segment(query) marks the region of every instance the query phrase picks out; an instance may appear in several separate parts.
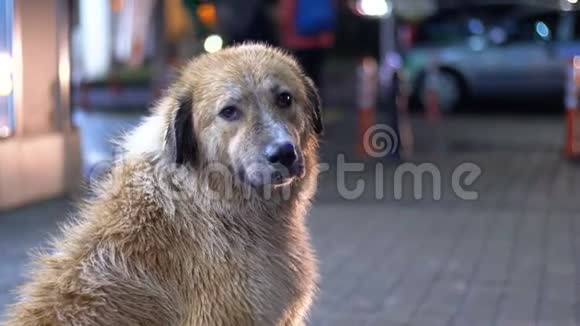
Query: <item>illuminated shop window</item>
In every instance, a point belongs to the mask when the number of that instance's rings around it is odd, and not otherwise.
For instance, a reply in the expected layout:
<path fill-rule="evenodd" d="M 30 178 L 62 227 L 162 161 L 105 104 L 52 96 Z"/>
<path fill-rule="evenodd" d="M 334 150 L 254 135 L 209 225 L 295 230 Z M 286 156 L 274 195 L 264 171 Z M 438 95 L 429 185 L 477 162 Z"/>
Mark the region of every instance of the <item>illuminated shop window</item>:
<path fill-rule="evenodd" d="M 14 131 L 14 118 L 13 95 L 13 74 L 12 51 L 13 6 L 13 0 L 4 0 L 0 2 L 0 139 L 8 137 L 12 135 Z"/>

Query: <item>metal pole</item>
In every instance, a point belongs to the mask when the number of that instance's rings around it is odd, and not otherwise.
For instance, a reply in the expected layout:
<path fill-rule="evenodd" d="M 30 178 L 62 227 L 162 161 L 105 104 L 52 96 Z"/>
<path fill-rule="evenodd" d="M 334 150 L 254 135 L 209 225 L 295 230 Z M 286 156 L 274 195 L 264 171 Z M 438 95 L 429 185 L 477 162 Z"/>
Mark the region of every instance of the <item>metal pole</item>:
<path fill-rule="evenodd" d="M 70 5 L 69 0 L 57 0 L 56 22 L 57 24 L 57 58 L 58 78 L 56 86 L 56 92 L 55 97 L 57 125 L 58 129 L 66 133 L 72 129 L 71 100 L 71 72 L 70 39 L 70 27 L 71 23 L 70 16 Z"/>
<path fill-rule="evenodd" d="M 396 99 L 399 86 L 396 69 L 390 61 L 393 56 L 399 56 L 396 33 L 396 16 L 392 13 L 381 19 L 380 26 L 380 47 L 381 51 L 379 79 L 381 90 L 379 93 L 384 97 L 384 101 L 381 101 L 384 111 L 385 109 L 387 123 L 394 131 L 400 140 L 399 123 L 399 119 L 397 110 Z M 400 142 L 398 142 L 395 149 L 388 155 L 388 159 L 395 160 L 400 160 Z M 390 1 L 391 9 L 395 4 L 395 0 Z"/>

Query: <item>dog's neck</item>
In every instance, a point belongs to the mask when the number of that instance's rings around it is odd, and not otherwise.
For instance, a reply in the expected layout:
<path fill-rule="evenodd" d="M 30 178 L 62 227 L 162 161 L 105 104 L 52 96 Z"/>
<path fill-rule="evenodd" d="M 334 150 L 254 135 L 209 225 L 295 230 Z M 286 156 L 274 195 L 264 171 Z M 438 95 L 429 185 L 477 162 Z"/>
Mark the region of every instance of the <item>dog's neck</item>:
<path fill-rule="evenodd" d="M 280 187 L 273 187 L 255 188 L 232 176 L 231 183 L 214 180 L 202 169 L 187 165 L 178 165 L 168 164 L 154 155 L 143 155 L 139 157 L 133 156 L 118 162 L 114 170 L 112 181 L 118 189 L 125 185 L 130 185 L 140 193 L 156 201 L 159 207 L 165 209 L 168 216 L 185 216 L 199 214 L 208 214 L 228 216 L 261 216 L 267 218 L 274 217 L 278 219 L 293 218 L 301 218 L 309 207 L 316 183 L 316 169 L 311 169 L 303 178 L 294 180 L 291 184 Z M 213 211 L 206 211 L 209 207 Z"/>

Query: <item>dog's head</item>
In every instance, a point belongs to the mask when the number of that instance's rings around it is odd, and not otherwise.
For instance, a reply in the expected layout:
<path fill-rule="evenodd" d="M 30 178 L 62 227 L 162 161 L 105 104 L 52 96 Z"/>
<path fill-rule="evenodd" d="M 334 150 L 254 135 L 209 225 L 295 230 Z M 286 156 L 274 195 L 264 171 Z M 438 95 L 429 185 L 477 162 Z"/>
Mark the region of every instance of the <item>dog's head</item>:
<path fill-rule="evenodd" d="M 169 96 L 172 100 L 170 105 L 165 144 L 171 158 L 177 165 L 189 164 L 194 167 L 209 163 L 223 164 L 242 180 L 254 186 L 273 185 L 278 186 L 289 184 L 305 175 L 307 166 L 314 160 L 317 137 L 323 130 L 319 97 L 313 83 L 291 57 L 278 50 L 266 46 L 253 44 L 234 47 L 194 59 L 183 72 L 181 77 L 171 90 Z"/>

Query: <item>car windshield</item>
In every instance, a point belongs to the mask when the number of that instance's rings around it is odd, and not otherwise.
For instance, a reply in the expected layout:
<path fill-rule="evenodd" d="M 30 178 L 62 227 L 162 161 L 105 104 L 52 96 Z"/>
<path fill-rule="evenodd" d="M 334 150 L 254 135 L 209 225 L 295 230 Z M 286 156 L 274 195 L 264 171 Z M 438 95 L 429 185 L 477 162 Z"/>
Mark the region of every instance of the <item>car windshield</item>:
<path fill-rule="evenodd" d="M 416 40 L 418 44 L 447 44 L 463 40 L 469 36 L 469 32 L 465 17 L 454 15 L 450 12 L 448 13 L 435 16 L 425 22 L 418 27 Z"/>
<path fill-rule="evenodd" d="M 529 12 L 525 14 L 521 6 L 499 5 L 491 6 L 467 7 L 459 9 L 444 10 L 426 20 L 417 27 L 416 42 L 420 45 L 433 45 L 442 46 L 462 42 L 471 37 L 493 33 L 494 29 L 501 28 L 507 35 L 511 41 L 536 40 L 550 40 L 556 36 L 558 13 L 546 11 Z"/>

